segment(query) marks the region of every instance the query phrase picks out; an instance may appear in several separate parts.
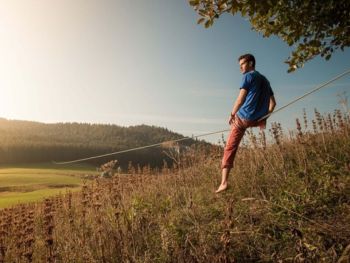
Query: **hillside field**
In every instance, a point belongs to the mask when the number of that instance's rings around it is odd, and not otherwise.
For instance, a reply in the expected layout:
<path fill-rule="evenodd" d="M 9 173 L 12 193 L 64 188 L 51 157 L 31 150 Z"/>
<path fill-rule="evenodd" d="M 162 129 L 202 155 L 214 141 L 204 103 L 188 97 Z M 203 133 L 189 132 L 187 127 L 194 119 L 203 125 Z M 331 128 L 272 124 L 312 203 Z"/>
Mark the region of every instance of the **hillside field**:
<path fill-rule="evenodd" d="M 96 169 L 92 166 L 85 165 L 65 166 L 59 166 L 48 163 L 42 163 L 38 164 L 23 164 L 7 166 L 0 166 L 0 208 L 8 207 L 20 203 L 26 203 L 40 200 L 47 197 L 68 191 L 66 190 L 74 191 L 79 190 L 86 175 L 96 174 Z"/>
<path fill-rule="evenodd" d="M 164 165 L 162 169 L 153 169 L 149 166 L 129 169 L 128 174 L 115 174 L 109 178 L 99 178 L 82 182 L 80 191 L 74 192 L 62 190 L 62 194 L 46 198 L 43 202 L 24 204 L 0 210 L 0 262 L 84 262 L 183 263 L 273 262 L 314 263 L 327 262 L 342 263 L 349 262 L 350 256 L 350 115 L 338 112 L 324 116 L 315 111 L 315 120 L 309 120 L 305 114 L 303 123 L 296 119 L 297 130 L 287 132 L 277 123 L 271 123 L 271 129 L 257 134 L 248 130 L 237 155 L 234 168 L 229 179 L 229 187 L 224 193 L 214 194 L 220 182 L 220 163 L 223 151 L 218 147 L 207 148 L 200 145 L 192 146 L 179 155 L 169 153 L 178 166 L 170 167 Z M 40 170 L 33 166 L 36 183 L 31 186 L 44 184 L 47 188 L 54 181 L 56 185 L 69 184 L 79 184 L 78 170 Z M 44 171 L 45 177 L 40 179 L 40 172 Z M 9 186 L 17 186 L 6 179 Z M 22 172 L 21 182 L 26 179 Z"/>

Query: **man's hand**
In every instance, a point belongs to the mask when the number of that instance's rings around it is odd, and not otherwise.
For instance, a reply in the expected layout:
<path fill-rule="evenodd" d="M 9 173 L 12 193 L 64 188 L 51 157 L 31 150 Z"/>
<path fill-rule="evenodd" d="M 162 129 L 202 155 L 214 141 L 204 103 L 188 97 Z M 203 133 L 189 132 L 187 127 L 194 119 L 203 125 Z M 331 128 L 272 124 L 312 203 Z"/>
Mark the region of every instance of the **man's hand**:
<path fill-rule="evenodd" d="M 235 114 L 232 114 L 231 112 L 229 119 L 229 123 L 228 121 L 229 125 L 232 125 L 234 122 L 235 118 Z"/>
<path fill-rule="evenodd" d="M 241 88 L 238 96 L 231 112 L 231 114 L 229 119 L 229 123 L 231 126 L 234 122 L 236 113 L 237 113 L 240 108 L 243 104 L 247 95 L 247 90 L 243 88 Z"/>

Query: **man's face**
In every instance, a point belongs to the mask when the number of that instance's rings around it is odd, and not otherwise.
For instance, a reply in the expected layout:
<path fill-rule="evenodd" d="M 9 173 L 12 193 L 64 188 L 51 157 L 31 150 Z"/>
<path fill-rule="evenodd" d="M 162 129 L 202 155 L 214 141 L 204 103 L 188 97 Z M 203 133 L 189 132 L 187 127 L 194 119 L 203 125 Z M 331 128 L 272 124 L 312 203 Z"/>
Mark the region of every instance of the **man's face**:
<path fill-rule="evenodd" d="M 240 59 L 242 60 L 239 60 L 240 70 L 242 74 L 243 74 L 251 70 L 251 66 L 249 64 L 248 60 L 244 59 Z"/>

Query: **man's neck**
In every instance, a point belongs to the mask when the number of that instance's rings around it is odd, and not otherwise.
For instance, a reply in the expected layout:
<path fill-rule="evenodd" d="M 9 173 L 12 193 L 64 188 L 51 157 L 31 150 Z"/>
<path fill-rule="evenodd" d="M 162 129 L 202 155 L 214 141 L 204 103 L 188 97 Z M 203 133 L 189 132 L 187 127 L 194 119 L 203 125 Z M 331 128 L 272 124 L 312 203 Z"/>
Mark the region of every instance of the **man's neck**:
<path fill-rule="evenodd" d="M 255 71 L 255 69 L 251 69 L 249 70 L 248 70 L 242 74 L 245 74 Z"/>

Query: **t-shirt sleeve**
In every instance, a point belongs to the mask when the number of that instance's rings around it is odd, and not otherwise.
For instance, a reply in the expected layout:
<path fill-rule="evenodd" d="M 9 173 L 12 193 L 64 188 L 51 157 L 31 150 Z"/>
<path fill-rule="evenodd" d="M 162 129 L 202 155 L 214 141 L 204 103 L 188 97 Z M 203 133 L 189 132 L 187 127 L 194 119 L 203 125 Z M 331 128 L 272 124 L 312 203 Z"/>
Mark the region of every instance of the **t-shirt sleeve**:
<path fill-rule="evenodd" d="M 251 85 L 251 74 L 244 74 L 244 75 L 241 82 L 240 86 L 240 90 L 241 89 L 249 90 L 249 89 Z"/>

